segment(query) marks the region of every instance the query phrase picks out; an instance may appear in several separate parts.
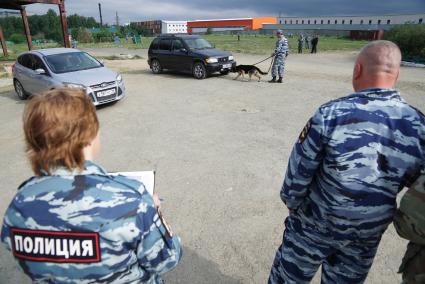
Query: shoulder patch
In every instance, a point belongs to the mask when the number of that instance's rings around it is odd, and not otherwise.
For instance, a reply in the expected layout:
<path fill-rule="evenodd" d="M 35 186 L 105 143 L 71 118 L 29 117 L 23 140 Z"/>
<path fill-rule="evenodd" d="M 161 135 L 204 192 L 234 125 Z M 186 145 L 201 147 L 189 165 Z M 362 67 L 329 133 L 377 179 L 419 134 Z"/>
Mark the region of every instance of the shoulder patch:
<path fill-rule="evenodd" d="M 33 261 L 64 263 L 93 263 L 100 262 L 101 258 L 99 239 L 98 233 L 94 232 L 64 232 L 48 231 L 32 230 L 16 228 L 11 228 L 10 235 L 12 246 L 12 251 L 14 256 L 19 259 Z"/>
<path fill-rule="evenodd" d="M 310 119 L 305 126 L 299 136 L 299 139 L 298 141 L 301 145 L 304 142 L 311 128 L 311 119 Z"/>

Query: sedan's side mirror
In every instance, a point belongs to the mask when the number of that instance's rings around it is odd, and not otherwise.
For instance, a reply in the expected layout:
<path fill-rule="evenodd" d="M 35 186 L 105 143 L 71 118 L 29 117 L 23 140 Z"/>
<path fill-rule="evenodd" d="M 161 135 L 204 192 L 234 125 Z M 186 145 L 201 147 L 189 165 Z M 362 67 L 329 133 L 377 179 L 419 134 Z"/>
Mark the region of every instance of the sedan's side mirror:
<path fill-rule="evenodd" d="M 186 48 L 181 48 L 180 51 L 186 53 L 188 52 Z"/>
<path fill-rule="evenodd" d="M 40 68 L 36 69 L 35 72 L 39 75 L 45 75 L 46 73 L 46 71 L 44 69 Z"/>

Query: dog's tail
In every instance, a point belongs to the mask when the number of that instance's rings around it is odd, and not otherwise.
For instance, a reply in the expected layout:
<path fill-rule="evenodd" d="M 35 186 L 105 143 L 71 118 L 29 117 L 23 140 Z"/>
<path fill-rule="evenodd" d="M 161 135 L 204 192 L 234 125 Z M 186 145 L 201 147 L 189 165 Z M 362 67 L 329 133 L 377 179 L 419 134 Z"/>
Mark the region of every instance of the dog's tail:
<path fill-rule="evenodd" d="M 257 67 L 255 67 L 259 73 L 263 75 L 267 75 L 268 73 L 267 72 L 263 72 L 262 70 Z"/>

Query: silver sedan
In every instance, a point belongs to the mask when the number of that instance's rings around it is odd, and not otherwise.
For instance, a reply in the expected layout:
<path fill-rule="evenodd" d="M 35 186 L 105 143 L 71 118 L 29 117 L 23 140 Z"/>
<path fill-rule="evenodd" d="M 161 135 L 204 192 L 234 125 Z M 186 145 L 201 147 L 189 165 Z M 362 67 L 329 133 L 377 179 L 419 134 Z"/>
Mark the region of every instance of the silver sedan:
<path fill-rule="evenodd" d="M 87 53 L 76 49 L 64 48 L 53 48 L 51 49 L 43 49 L 26 52 L 20 55 L 12 68 L 15 91 L 20 99 L 25 99 L 32 95 L 48 90 L 61 87 L 77 88 L 85 91 L 88 96 L 93 100 L 94 106 L 119 100 L 124 97 L 125 89 L 121 75 L 107 68 L 95 58 Z"/>

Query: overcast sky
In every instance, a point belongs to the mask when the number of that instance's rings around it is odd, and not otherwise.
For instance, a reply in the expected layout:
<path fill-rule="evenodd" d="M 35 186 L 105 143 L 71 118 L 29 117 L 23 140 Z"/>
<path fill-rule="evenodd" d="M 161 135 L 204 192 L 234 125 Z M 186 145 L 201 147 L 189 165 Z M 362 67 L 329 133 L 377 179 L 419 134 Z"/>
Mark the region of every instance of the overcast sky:
<path fill-rule="evenodd" d="M 76 13 L 81 15 L 94 17 L 99 20 L 97 2 L 102 4 L 104 22 L 113 23 L 115 19 L 115 12 L 118 12 L 121 23 L 154 19 L 171 20 L 192 20 L 196 19 L 248 17 L 263 16 L 276 16 L 280 14 L 284 16 L 317 16 L 340 15 L 373 15 L 425 13 L 425 0 L 218 0 L 212 1 L 196 0 L 98 0 L 65 0 L 68 15 Z M 50 8 L 56 8 L 55 6 L 36 4 L 27 7 L 29 13 L 44 13 Z"/>

